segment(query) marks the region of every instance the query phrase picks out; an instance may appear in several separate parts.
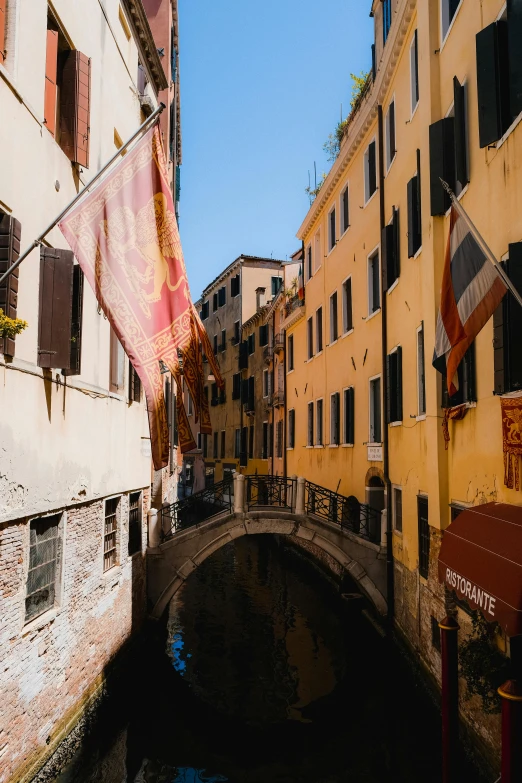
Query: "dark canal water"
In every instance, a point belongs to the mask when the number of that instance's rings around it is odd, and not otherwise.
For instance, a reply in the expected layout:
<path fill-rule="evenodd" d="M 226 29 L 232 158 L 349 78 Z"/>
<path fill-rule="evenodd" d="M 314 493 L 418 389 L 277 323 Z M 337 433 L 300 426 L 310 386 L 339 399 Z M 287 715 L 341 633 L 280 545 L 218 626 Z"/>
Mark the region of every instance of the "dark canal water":
<path fill-rule="evenodd" d="M 55 783 L 216 783 L 227 780 L 231 783 L 440 783 L 440 719 L 436 709 L 405 660 L 377 631 L 361 612 L 364 602 L 352 601 L 348 610 L 335 589 L 316 569 L 276 539 L 268 536 L 247 536 L 214 554 L 192 575 L 171 605 L 165 633 L 140 657 L 108 703 L 90 739 L 57 779 Z M 476 773 L 463 761 L 461 781 L 479 783 Z"/>

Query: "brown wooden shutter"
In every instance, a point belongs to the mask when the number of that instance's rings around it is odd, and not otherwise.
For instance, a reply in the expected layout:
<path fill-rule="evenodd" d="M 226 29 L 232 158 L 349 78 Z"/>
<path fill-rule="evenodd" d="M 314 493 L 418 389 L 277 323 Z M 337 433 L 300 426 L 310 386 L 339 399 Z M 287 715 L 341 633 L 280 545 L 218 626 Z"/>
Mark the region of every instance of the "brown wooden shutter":
<path fill-rule="evenodd" d="M 18 259 L 20 251 L 21 225 L 15 218 L 4 213 L 0 213 L 0 276 Z M 17 318 L 17 304 L 19 277 L 19 267 L 2 283 L 0 290 L 0 308 L 9 318 Z M 2 338 L 0 342 L 0 353 L 9 356 L 14 356 L 15 350 L 15 338 Z"/>
<path fill-rule="evenodd" d="M 73 251 L 42 247 L 40 257 L 39 325 L 38 330 L 38 367 L 70 369 L 73 290 Z"/>
<path fill-rule="evenodd" d="M 83 310 L 83 286 L 84 278 L 83 273 L 79 265 L 75 265 L 73 269 L 73 288 L 72 311 L 71 341 L 70 354 L 70 369 L 62 368 L 63 374 L 68 376 L 73 375 L 77 375 L 81 373 L 82 326 Z"/>
<path fill-rule="evenodd" d="M 90 114 L 90 96 L 91 62 L 85 55 L 75 49 L 67 53 L 63 69 L 60 102 L 60 146 L 69 159 L 85 168 L 89 168 Z"/>
<path fill-rule="evenodd" d="M 54 137 L 56 129 L 56 106 L 57 90 L 56 86 L 57 80 L 58 33 L 57 31 L 47 29 L 47 35 L 46 56 L 45 79 L 44 108 L 44 121 L 48 130 Z"/>
<path fill-rule="evenodd" d="M 0 63 L 4 64 L 5 58 L 5 32 L 6 0 L 0 0 Z"/>

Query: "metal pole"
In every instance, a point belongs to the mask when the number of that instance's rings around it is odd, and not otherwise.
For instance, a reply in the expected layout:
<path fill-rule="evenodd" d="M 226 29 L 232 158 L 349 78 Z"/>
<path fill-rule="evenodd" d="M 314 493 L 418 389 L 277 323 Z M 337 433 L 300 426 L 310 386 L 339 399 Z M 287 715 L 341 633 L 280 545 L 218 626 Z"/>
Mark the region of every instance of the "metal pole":
<path fill-rule="evenodd" d="M 117 151 L 106 164 L 93 178 L 72 200 L 39 236 L 9 268 L 0 278 L 0 285 L 22 262 L 32 251 L 57 224 L 65 215 L 87 192 L 112 164 L 126 149 L 133 140 L 144 130 L 146 126 L 152 123 L 166 107 L 164 103 L 160 103 L 153 113 L 144 121 L 133 135 Z"/>
<path fill-rule="evenodd" d="M 514 286 L 503 268 L 497 261 L 493 253 L 477 229 L 449 186 L 444 180 L 440 179 L 442 185 L 450 197 L 452 203 L 456 210 L 468 225 L 470 230 L 481 249 L 490 262 L 494 265 L 497 272 L 518 303 L 522 308 L 522 297 Z"/>

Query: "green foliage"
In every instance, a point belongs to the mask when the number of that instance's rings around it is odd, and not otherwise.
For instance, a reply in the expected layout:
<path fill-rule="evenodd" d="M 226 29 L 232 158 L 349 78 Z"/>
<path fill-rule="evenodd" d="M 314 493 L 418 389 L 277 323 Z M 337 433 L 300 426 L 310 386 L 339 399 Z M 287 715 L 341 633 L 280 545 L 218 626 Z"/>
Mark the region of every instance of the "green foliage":
<path fill-rule="evenodd" d="M 323 148 L 327 156 L 327 160 L 331 162 L 335 161 L 339 153 L 342 140 L 349 122 L 350 115 L 336 125 L 334 133 L 329 134 L 327 141 L 323 144 Z M 351 73 L 350 76 L 352 80 L 352 93 L 350 102 L 351 112 L 353 112 L 362 93 L 367 82 L 369 73 L 362 71 L 358 77 L 356 74 Z"/>
<path fill-rule="evenodd" d="M 3 310 L 0 307 L 0 338 L 13 338 L 18 334 L 28 327 L 28 323 L 24 320 L 17 318 L 13 319 L 5 315 Z"/>
<path fill-rule="evenodd" d="M 358 76 L 352 73 L 350 74 L 352 81 L 352 94 L 350 104 L 351 110 L 353 111 L 362 93 L 368 78 L 369 72 L 361 71 L 360 75 Z"/>
<path fill-rule="evenodd" d="M 495 643 L 491 627 L 485 620 L 480 613 L 475 611 L 472 615 L 472 632 L 469 638 L 459 646 L 459 663 L 460 675 L 466 679 L 467 685 L 467 698 L 476 695 L 481 696 L 484 712 L 488 714 L 498 713 L 500 709 L 500 698 L 497 693 L 497 689 L 509 678 L 509 661 L 501 652 Z"/>
<path fill-rule="evenodd" d="M 321 179 L 316 188 L 313 189 L 309 186 L 305 188 L 305 192 L 310 196 L 311 200 L 315 199 L 319 192 L 326 179 L 327 174 L 323 172 L 321 178 Z"/>

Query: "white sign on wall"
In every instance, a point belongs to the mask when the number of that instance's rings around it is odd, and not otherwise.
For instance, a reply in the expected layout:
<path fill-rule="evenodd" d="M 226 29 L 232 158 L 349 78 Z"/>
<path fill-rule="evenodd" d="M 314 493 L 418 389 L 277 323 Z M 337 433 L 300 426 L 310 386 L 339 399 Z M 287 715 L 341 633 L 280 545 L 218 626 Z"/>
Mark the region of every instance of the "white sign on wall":
<path fill-rule="evenodd" d="M 376 461 L 380 462 L 383 461 L 383 449 L 382 445 L 368 445 L 368 461 Z"/>

